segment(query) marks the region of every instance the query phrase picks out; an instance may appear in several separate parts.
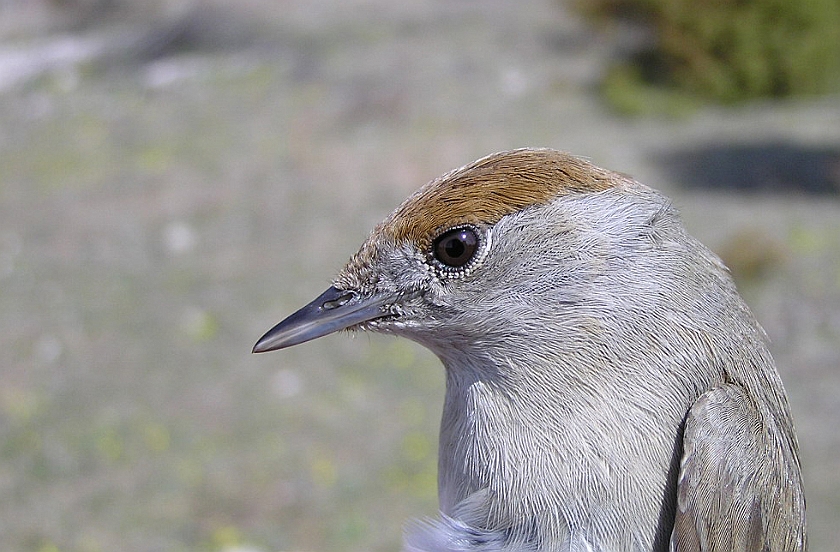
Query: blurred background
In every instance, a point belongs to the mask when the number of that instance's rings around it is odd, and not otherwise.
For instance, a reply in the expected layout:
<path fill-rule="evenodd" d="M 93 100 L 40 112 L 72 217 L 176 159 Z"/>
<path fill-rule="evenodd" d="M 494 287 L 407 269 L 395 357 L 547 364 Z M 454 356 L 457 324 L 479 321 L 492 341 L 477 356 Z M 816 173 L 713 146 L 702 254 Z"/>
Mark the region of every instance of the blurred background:
<path fill-rule="evenodd" d="M 812 551 L 834 550 L 840 536 L 840 106 L 838 0 L 683 3 L 690 9 L 658 11 L 662 2 L 506 0 L 0 0 L 0 550 L 45 552 L 152 551 L 382 551 L 398 549 L 405 519 L 436 514 L 436 438 L 443 393 L 443 370 L 431 354 L 407 341 L 384 337 L 336 335 L 270 355 L 250 355 L 251 345 L 274 323 L 321 292 L 378 221 L 422 183 L 491 152 L 520 146 L 547 146 L 571 151 L 665 191 L 682 211 L 687 227 L 729 263 L 742 292 L 766 328 L 791 399 L 801 443 Z M 714 7 L 739 5 L 736 15 Z"/>

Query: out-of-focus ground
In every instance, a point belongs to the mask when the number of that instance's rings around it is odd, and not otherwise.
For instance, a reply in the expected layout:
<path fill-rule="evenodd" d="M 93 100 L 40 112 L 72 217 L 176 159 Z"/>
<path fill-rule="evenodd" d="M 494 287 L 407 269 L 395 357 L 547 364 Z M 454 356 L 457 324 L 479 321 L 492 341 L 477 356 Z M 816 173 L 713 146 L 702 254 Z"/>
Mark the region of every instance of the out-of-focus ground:
<path fill-rule="evenodd" d="M 323 290 L 373 226 L 408 194 L 429 179 L 490 152 L 527 145 L 566 149 L 666 191 L 682 210 L 687 227 L 734 266 L 743 293 L 770 335 L 798 426 L 808 498 L 811 551 L 835 550 L 840 530 L 840 97 L 829 97 L 701 109 L 677 119 L 617 117 L 601 102 L 593 86 L 623 42 L 595 35 L 560 2 L 546 0 L 272 1 L 134 3 L 134 9 L 106 9 L 120 2 L 0 0 L 0 549 L 48 552 L 234 550 L 381 551 L 398 549 L 404 519 L 435 515 L 436 438 L 443 388 L 443 372 L 433 355 L 406 341 L 375 336 L 332 336 L 281 352 L 255 357 L 249 347 L 272 324 Z"/>

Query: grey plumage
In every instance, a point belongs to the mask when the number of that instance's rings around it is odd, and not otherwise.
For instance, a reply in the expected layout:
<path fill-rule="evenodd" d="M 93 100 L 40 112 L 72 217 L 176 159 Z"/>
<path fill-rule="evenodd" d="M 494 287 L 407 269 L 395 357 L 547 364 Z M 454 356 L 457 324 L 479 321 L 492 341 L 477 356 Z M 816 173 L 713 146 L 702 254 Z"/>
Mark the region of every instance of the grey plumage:
<path fill-rule="evenodd" d="M 323 296 L 270 331 L 254 346 L 257 352 L 284 347 L 347 327 L 392 333 L 413 339 L 432 350 L 446 367 L 446 392 L 440 434 L 439 479 L 440 519 L 416 524 L 406 533 L 406 552 L 482 551 L 529 552 L 587 550 L 641 551 L 806 550 L 805 514 L 796 439 L 785 395 L 762 330 L 740 297 L 719 258 L 686 233 L 668 199 L 633 180 L 553 150 L 516 150 L 490 156 L 428 184 L 378 226 Z"/>

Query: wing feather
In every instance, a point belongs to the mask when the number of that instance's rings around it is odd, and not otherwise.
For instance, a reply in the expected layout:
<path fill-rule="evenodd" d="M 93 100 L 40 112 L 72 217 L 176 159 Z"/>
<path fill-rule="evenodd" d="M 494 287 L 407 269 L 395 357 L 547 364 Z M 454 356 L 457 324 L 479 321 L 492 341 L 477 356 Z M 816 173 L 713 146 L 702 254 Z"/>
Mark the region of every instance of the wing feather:
<path fill-rule="evenodd" d="M 777 421 L 768 419 L 740 385 L 727 384 L 714 388 L 701 396 L 688 413 L 683 440 L 684 447 L 677 491 L 677 508 L 670 546 L 671 552 L 756 551 L 804 551 L 806 547 L 804 498 L 802 492 L 800 471 L 794 443 L 787 442 L 776 426 Z"/>

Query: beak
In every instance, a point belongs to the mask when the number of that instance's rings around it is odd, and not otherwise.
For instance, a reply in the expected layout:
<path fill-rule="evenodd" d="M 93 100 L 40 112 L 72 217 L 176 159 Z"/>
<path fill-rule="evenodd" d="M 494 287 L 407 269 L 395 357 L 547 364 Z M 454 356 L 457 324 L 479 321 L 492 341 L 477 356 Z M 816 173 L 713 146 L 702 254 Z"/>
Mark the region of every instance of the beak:
<path fill-rule="evenodd" d="M 386 307 L 393 300 L 389 296 L 375 295 L 371 297 L 362 297 L 358 292 L 351 290 L 341 290 L 332 286 L 314 300 L 276 325 L 258 340 L 253 349 L 254 353 L 267 352 L 292 346 L 348 328 L 354 325 L 375 319 L 388 314 Z"/>

